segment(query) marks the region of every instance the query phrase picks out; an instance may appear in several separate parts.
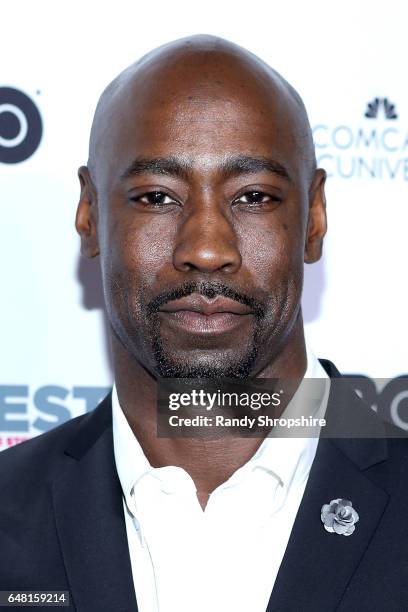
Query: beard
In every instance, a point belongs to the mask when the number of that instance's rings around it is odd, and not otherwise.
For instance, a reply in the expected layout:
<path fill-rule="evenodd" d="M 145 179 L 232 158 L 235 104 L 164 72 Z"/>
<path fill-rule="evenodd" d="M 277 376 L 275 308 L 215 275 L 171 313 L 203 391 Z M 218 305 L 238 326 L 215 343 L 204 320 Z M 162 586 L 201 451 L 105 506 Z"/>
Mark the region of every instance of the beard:
<path fill-rule="evenodd" d="M 156 372 L 160 378 L 168 378 L 221 379 L 219 378 L 245 379 L 249 377 L 257 358 L 259 350 L 259 341 L 266 308 L 264 303 L 235 290 L 220 282 L 188 282 L 170 291 L 161 293 L 143 308 L 154 359 Z M 244 348 L 239 355 L 231 355 L 230 352 L 212 350 L 211 354 L 198 344 L 191 349 L 191 356 L 183 358 L 177 357 L 172 349 L 166 345 L 161 333 L 158 313 L 162 305 L 169 301 L 188 296 L 193 293 L 197 293 L 212 300 L 218 295 L 230 298 L 251 308 L 254 315 L 255 323 L 252 337 L 248 339 Z"/>
<path fill-rule="evenodd" d="M 153 353 L 158 376 L 162 378 L 179 378 L 212 379 L 228 378 L 235 379 L 248 379 L 258 355 L 259 350 L 257 340 L 258 335 L 255 330 L 250 347 L 246 350 L 245 354 L 236 359 L 230 357 L 229 359 L 221 354 L 205 358 L 201 358 L 197 364 L 186 361 L 177 360 L 169 349 L 165 347 L 162 339 L 159 333 L 155 333 L 152 338 Z"/>
<path fill-rule="evenodd" d="M 148 284 L 127 273 L 105 276 L 105 300 L 112 331 L 127 352 L 156 378 L 215 379 L 246 379 L 252 377 L 266 359 L 276 353 L 290 330 L 299 310 L 301 287 L 301 277 L 286 278 L 268 291 L 259 288 L 251 292 L 251 296 L 220 281 L 190 281 L 164 291 L 153 298 Z M 253 318 L 252 330 L 243 337 L 187 336 L 177 345 L 166 337 L 160 316 L 161 307 L 168 302 L 187 296 L 195 292 L 211 300 L 219 295 L 242 303 L 250 308 Z"/>

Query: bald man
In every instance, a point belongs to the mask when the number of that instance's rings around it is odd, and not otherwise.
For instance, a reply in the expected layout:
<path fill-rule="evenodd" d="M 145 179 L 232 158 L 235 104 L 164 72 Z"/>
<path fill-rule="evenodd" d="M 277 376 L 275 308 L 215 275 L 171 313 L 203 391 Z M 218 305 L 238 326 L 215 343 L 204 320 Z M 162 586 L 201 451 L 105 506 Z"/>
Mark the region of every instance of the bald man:
<path fill-rule="evenodd" d="M 84 256 L 100 257 L 115 376 L 113 391 L 94 411 L 0 454 L 0 585 L 2 590 L 69 591 L 68 609 L 83 612 L 220 612 L 402 610 L 407 608 L 407 521 L 407 498 L 403 477 L 408 471 L 406 440 L 385 440 L 383 426 L 350 389 L 334 383 L 341 377 L 331 362 L 317 359 L 305 343 L 301 309 L 303 265 L 320 259 L 326 223 L 323 169 L 316 169 L 313 142 L 305 108 L 298 94 L 281 76 L 250 52 L 216 37 L 200 36 L 176 41 L 151 52 L 118 76 L 101 95 L 92 127 L 88 163 L 79 169 L 81 192 L 76 221 Z M 347 419 L 368 419 L 373 436 L 367 439 L 280 436 L 273 427 L 267 435 L 158 435 L 157 390 L 160 379 L 259 381 L 266 379 L 297 381 L 283 412 L 293 411 L 306 379 L 318 380 L 311 413 L 330 416 L 334 409 L 347 412 Z"/>

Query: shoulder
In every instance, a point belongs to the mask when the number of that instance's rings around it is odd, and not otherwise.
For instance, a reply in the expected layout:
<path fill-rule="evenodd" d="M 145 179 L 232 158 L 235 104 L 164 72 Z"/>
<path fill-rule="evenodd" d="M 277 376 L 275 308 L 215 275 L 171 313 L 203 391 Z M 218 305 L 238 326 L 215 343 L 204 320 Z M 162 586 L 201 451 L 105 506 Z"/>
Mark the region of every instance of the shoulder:
<path fill-rule="evenodd" d="M 387 460 L 376 467 L 375 470 L 383 475 L 389 482 L 393 482 L 395 487 L 399 490 L 402 495 L 408 499 L 406 484 L 408 480 L 408 441 L 407 432 L 397 429 L 394 425 L 386 424 L 385 431 L 388 455 Z"/>
<path fill-rule="evenodd" d="M 30 483 L 46 482 L 53 478 L 70 459 L 70 449 L 97 435 L 110 424 L 111 414 L 110 394 L 95 409 L 88 413 L 74 418 L 59 426 L 49 431 L 17 445 L 0 453 L 0 494 L 10 487 L 15 487 L 24 482 L 30 487 Z"/>
<path fill-rule="evenodd" d="M 353 378 L 341 374 L 333 363 L 326 359 L 319 359 L 321 364 L 331 380 L 327 411 L 328 426 L 328 432 L 323 432 L 330 437 L 336 437 L 336 433 L 344 438 L 348 438 L 348 442 L 343 441 L 342 446 L 346 445 L 353 451 L 361 447 L 373 446 L 374 441 L 383 442 L 382 446 L 387 449 L 388 465 L 398 464 L 402 469 L 406 469 L 408 458 L 408 431 L 399 428 L 394 424 L 381 417 L 355 390 Z"/>
<path fill-rule="evenodd" d="M 82 415 L 71 420 L 46 433 L 40 435 L 17 445 L 0 453 L 0 490 L 12 483 L 14 485 L 20 480 L 32 479 L 36 475 L 47 475 L 52 476 L 59 464 L 64 452 L 65 447 L 80 425 L 87 415 Z"/>

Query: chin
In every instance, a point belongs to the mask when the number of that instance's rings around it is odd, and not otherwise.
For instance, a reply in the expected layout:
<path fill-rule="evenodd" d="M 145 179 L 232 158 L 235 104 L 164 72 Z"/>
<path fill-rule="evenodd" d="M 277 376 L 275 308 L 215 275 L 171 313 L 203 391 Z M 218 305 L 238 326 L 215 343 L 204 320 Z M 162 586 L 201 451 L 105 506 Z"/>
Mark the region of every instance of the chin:
<path fill-rule="evenodd" d="M 245 379 L 249 377 L 253 368 L 257 353 L 255 347 L 249 352 L 241 356 L 233 355 L 223 352 L 216 355 L 203 355 L 202 352 L 192 351 L 187 355 L 177 357 L 172 353 L 163 350 L 162 345 L 156 345 L 154 353 L 157 373 L 160 378 L 192 378 L 209 379 L 232 378 Z"/>

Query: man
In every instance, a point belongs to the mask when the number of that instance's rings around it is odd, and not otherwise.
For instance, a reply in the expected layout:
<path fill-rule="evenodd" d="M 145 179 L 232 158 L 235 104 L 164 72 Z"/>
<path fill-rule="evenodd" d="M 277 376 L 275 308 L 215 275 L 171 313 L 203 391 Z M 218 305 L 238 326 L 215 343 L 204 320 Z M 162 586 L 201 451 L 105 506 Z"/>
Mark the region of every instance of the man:
<path fill-rule="evenodd" d="M 92 412 L 0 455 L 0 585 L 3 590 L 70 591 L 70 609 L 80 611 L 261 611 L 402 610 L 407 608 L 407 497 L 403 478 L 408 472 L 406 441 L 383 439 L 377 421 L 354 394 L 334 384 L 339 374 L 330 362 L 319 362 L 305 345 L 300 304 L 304 263 L 319 260 L 326 227 L 323 169 L 316 169 L 313 143 L 305 109 L 297 93 L 282 77 L 249 52 L 217 38 L 200 35 L 172 43 L 152 52 L 123 72 L 102 94 L 92 126 L 88 166 L 79 168 L 81 193 L 76 222 L 84 256 L 100 256 L 107 311 L 110 323 L 115 379 L 114 391 Z M 363 415 L 375 432 L 371 440 L 260 437 L 157 437 L 157 382 L 160 378 L 243 379 L 297 379 L 305 378 L 333 379 L 316 398 L 316 408 L 328 414 L 339 407 L 353 418 Z"/>

